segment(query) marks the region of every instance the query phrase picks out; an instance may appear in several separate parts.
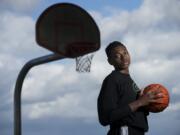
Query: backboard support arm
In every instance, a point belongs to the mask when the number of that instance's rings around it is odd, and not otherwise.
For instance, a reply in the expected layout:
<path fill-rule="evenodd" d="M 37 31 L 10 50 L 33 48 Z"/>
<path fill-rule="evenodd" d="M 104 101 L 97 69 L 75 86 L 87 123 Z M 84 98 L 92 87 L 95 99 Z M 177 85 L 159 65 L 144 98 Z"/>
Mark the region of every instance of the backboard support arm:
<path fill-rule="evenodd" d="M 20 72 L 16 81 L 15 89 L 14 94 L 14 135 L 21 135 L 22 133 L 21 127 L 22 129 L 21 122 L 21 96 L 22 86 L 25 78 L 29 70 L 33 67 L 38 65 L 43 64 L 57 60 L 59 60 L 65 58 L 64 56 L 57 54 L 49 54 L 51 55 L 41 56 L 43 57 L 36 58 L 32 60 L 31 60 L 24 65 Z"/>

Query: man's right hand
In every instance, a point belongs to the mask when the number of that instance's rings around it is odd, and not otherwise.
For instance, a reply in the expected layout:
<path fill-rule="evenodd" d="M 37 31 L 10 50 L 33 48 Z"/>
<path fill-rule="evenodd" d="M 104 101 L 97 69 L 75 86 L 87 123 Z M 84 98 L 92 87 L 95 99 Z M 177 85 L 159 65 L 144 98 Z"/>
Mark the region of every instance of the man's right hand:
<path fill-rule="evenodd" d="M 140 107 L 146 106 L 150 104 L 151 103 L 158 102 L 158 99 L 163 97 L 163 95 L 160 90 L 156 90 L 158 91 L 150 91 L 146 93 L 144 93 L 140 96 L 139 97 L 137 100 L 129 104 L 130 107 L 133 112 L 135 111 Z"/>

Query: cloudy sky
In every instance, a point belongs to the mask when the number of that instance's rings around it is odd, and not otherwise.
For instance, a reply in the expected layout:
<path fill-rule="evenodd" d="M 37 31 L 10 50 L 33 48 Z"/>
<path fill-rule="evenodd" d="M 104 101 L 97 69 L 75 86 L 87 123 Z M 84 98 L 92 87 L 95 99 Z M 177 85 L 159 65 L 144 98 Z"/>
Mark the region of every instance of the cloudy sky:
<path fill-rule="evenodd" d="M 85 135 L 105 135 L 109 127 L 102 127 L 98 122 L 96 106 L 97 98 L 102 81 L 106 75 L 110 73 L 113 68 L 107 63 L 104 49 L 109 42 L 116 40 L 123 42 L 127 47 L 131 55 L 132 62 L 130 68 L 131 75 L 137 84 L 142 88 L 151 83 L 160 83 L 167 87 L 171 97 L 171 101 L 169 106 L 164 112 L 156 114 L 151 113 L 148 118 L 150 130 L 146 135 L 179 135 L 180 131 L 179 127 L 180 123 L 180 54 L 180 17 L 179 13 L 180 7 L 180 0 L 115 0 L 111 1 L 95 0 L 88 1 L 78 0 L 71 0 L 67 1 L 74 3 L 84 8 L 93 16 L 99 27 L 101 32 L 101 48 L 96 54 L 93 60 L 92 65 L 91 73 L 87 74 L 79 74 L 75 72 L 75 60 L 66 59 L 39 66 L 32 69 L 28 74 L 24 82 L 22 94 L 22 129 L 23 135 L 44 135 L 55 134 L 70 135 L 74 134 Z M 35 41 L 35 24 L 38 17 L 44 9 L 55 3 L 62 2 L 57 0 L 1 0 L 0 3 L 0 98 L 0 135 L 8 135 L 13 134 L 13 96 L 16 79 L 19 72 L 25 63 L 34 58 L 52 53 L 38 46 Z"/>

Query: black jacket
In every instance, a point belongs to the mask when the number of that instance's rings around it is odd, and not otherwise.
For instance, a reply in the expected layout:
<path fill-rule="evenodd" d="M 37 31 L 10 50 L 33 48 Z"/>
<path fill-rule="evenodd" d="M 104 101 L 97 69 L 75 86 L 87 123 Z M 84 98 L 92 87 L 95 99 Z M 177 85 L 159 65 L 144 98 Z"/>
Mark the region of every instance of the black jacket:
<path fill-rule="evenodd" d="M 137 112 L 132 112 L 128 104 L 136 100 L 137 98 L 137 92 L 139 89 L 132 79 L 131 79 L 130 75 L 120 73 L 119 71 L 114 71 L 106 77 L 103 82 L 100 93 L 98 99 L 98 114 L 100 123 L 104 126 L 109 125 L 110 125 L 111 129 L 115 129 L 120 127 L 121 126 L 125 125 L 140 129 L 144 131 L 148 131 L 148 125 L 147 120 L 146 113 L 142 108 L 136 111 Z"/>

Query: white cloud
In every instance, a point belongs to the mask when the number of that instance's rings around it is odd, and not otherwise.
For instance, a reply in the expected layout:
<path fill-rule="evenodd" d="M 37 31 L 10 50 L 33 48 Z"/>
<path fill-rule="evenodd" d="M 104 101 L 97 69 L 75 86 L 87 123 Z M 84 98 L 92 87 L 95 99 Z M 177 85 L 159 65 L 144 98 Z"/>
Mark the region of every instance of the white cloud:
<path fill-rule="evenodd" d="M 28 113 L 27 113 L 30 118 L 34 119 L 44 117 L 53 117 L 70 118 L 83 118 L 87 119 L 92 118 L 96 115 L 95 110 L 88 106 L 83 105 L 84 98 L 83 100 L 83 95 L 78 92 L 73 92 L 75 93 L 69 93 L 63 96 L 61 96 L 57 97 L 54 101 L 43 102 L 34 104 L 27 110 L 32 110 L 27 112 L 30 112 Z"/>
<path fill-rule="evenodd" d="M 178 112 L 180 111 L 180 102 L 176 103 L 173 103 L 169 105 L 166 111 L 175 112 L 179 111 Z"/>
<path fill-rule="evenodd" d="M 4 103 L 0 105 L 0 108 L 3 107 L 7 106 L 9 104 L 13 101 L 12 91 L 11 90 L 14 85 L 16 79 L 17 73 L 17 69 L 21 69 L 20 68 L 22 64 L 22 61 L 13 57 L 13 56 L 6 54 L 0 54 L 0 75 L 1 73 L 0 79 L 1 77 L 0 86 L 0 91 L 1 93 L 0 98 L 0 102 Z"/>
<path fill-rule="evenodd" d="M 27 11 L 31 10 L 41 2 L 41 0 L 1 0 L 0 3 L 0 7 L 5 10 L 6 8 L 6 10 L 8 9 L 10 10 L 21 11 L 25 12 L 23 11 Z"/>
<path fill-rule="evenodd" d="M 180 74 L 176 72 L 180 67 L 180 61 L 178 60 L 159 59 L 158 59 L 153 59 L 155 60 L 150 60 L 139 62 L 133 63 L 131 68 L 133 72 L 134 76 L 139 77 L 136 79 L 141 81 L 140 82 L 145 84 L 159 82 L 159 83 L 163 83 L 167 84 L 172 83 L 174 85 L 176 85 L 178 82 L 178 80 L 176 80 L 176 76 L 180 76 Z"/>
<path fill-rule="evenodd" d="M 21 58 L 25 56 L 26 58 L 29 57 L 33 57 L 45 52 L 43 49 L 36 44 L 35 39 L 35 22 L 31 17 L 27 16 L 18 15 L 10 12 L 2 12 L 4 13 L 0 13 L 1 20 L 0 21 L 0 41 L 3 45 L 0 48 L 0 52 L 5 54 L 9 54 L 16 57 L 20 56 Z"/>
<path fill-rule="evenodd" d="M 60 93 L 66 92 L 66 88 L 63 88 L 70 84 L 78 81 L 79 78 L 75 75 L 74 74 L 76 73 L 73 73 L 74 69 L 70 68 L 69 69 L 65 69 L 65 66 L 58 64 L 52 64 L 50 65 L 45 65 L 38 67 L 35 68 L 30 71 L 29 75 L 26 79 L 24 83 L 23 92 L 22 94 L 23 100 L 28 101 L 41 101 L 51 96 L 55 96 L 58 92 L 62 92 Z M 70 73 L 65 73 L 68 72 Z M 68 88 L 67 91 L 68 93 Z"/>
<path fill-rule="evenodd" d="M 22 99 L 25 103 L 23 107 L 27 117 L 31 119 L 38 119 L 44 117 L 51 117 L 74 118 L 82 118 L 86 120 L 97 115 L 96 112 L 96 102 L 91 101 L 96 101 L 96 97 L 98 93 L 97 86 L 93 86 L 96 82 L 96 78 L 92 77 L 87 74 L 79 74 L 75 72 L 75 67 L 67 68 L 61 65 L 57 64 L 53 64 L 48 66 L 42 66 L 38 68 L 32 70 L 26 80 L 25 79 L 22 95 Z"/>
<path fill-rule="evenodd" d="M 180 18 L 177 13 L 178 13 L 178 9 L 180 8 L 180 4 L 179 1 L 175 0 L 172 1 L 168 0 L 162 1 L 164 0 L 160 0 L 157 2 L 154 0 L 145 0 L 142 4 L 139 9 L 134 10 L 130 12 L 117 9 L 111 15 L 107 16 L 102 16 L 104 15 L 97 12 L 92 12 L 90 13 L 94 16 L 98 23 L 100 27 L 102 36 L 102 39 L 106 41 L 117 40 L 121 40 L 126 41 L 127 36 L 129 35 L 137 37 L 137 35 L 141 35 L 140 36 L 143 41 L 143 36 L 148 37 L 150 38 L 147 38 L 146 43 L 151 42 L 151 38 L 157 36 L 158 33 L 159 37 L 162 33 L 164 35 L 169 34 L 173 34 L 167 32 L 175 32 L 178 30 L 173 28 L 179 28 L 176 26 L 180 23 Z M 166 9 L 171 5 L 171 8 Z M 168 36 L 171 37 L 173 36 Z"/>
<path fill-rule="evenodd" d="M 176 87 L 175 85 L 172 89 L 172 94 L 179 95 L 180 95 L 180 83 L 178 83 Z"/>

